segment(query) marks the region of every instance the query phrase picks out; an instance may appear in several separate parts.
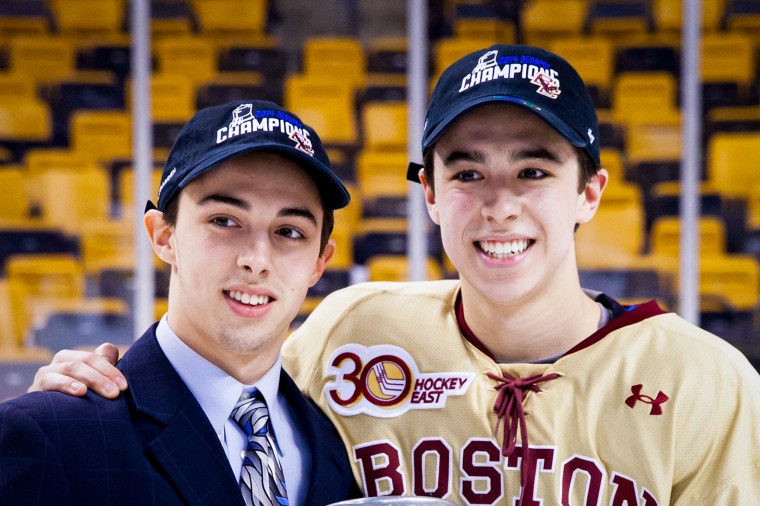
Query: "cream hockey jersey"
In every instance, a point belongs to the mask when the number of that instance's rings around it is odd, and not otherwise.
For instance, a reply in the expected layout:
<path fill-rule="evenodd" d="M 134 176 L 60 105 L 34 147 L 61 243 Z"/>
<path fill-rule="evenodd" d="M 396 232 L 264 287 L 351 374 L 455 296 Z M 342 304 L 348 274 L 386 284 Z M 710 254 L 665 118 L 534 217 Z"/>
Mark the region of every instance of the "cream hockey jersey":
<path fill-rule="evenodd" d="M 760 505 L 760 377 L 741 353 L 724 341 L 661 309 L 653 302 L 630 309 L 551 364 L 497 363 L 462 336 L 455 313 L 458 280 L 409 283 L 365 283 L 342 289 L 327 297 L 285 344 L 284 365 L 304 391 L 328 414 L 343 438 L 355 476 L 366 495 L 430 495 L 461 504 L 652 506 L 657 505 Z M 504 432 L 517 436 L 513 450 L 503 456 Z M 505 395 L 501 408 L 510 414 L 499 422 L 494 407 L 498 395 Z"/>

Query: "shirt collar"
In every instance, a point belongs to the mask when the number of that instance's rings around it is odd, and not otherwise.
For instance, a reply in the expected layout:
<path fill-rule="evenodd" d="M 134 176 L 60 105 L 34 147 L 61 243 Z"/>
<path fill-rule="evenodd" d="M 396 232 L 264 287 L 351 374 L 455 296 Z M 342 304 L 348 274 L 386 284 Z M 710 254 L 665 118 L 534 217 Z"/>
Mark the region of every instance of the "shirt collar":
<path fill-rule="evenodd" d="M 267 404 L 270 414 L 270 420 L 273 427 L 278 427 L 280 423 L 284 423 L 281 405 L 278 401 L 279 380 L 281 368 L 281 357 L 279 357 L 273 366 L 259 381 L 252 385 L 243 384 L 198 354 L 183 342 L 170 327 L 166 313 L 161 319 L 156 330 L 157 341 L 167 358 L 198 402 L 209 420 L 216 434 L 221 437 L 224 431 L 225 424 L 244 389 L 250 389 L 254 387 L 261 392 Z"/>

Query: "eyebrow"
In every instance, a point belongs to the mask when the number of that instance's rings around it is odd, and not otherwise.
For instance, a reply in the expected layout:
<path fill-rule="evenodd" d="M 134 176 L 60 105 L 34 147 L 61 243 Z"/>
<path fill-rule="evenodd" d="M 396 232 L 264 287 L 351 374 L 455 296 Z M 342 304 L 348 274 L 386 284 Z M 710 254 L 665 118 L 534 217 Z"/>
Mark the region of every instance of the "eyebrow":
<path fill-rule="evenodd" d="M 219 203 L 229 205 L 240 209 L 244 211 L 249 211 L 253 208 L 250 202 L 232 196 L 221 194 L 212 194 L 205 197 L 198 202 L 199 207 L 215 203 Z M 302 217 L 310 221 L 316 226 L 318 223 L 314 214 L 306 208 L 287 207 L 278 211 L 277 217 L 288 217 L 293 216 L 298 217 Z"/>
<path fill-rule="evenodd" d="M 534 159 L 543 160 L 556 163 L 561 163 L 560 159 L 553 151 L 542 147 L 533 149 L 521 149 L 510 154 L 511 160 L 516 162 L 521 161 Z M 485 158 L 484 154 L 478 151 L 473 151 L 455 150 L 448 154 L 444 160 L 444 165 L 449 165 L 461 161 L 477 163 L 485 163 Z"/>

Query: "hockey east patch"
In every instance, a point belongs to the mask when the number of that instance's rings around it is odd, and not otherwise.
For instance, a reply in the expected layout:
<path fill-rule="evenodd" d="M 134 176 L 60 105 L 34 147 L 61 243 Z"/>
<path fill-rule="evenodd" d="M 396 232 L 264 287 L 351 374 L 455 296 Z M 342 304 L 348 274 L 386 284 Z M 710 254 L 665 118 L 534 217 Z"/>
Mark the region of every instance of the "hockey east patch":
<path fill-rule="evenodd" d="M 324 388 L 324 393 L 330 407 L 337 413 L 344 416 L 363 414 L 383 418 L 397 417 L 412 409 L 439 409 L 444 407 L 449 396 L 462 396 L 467 390 L 476 374 L 469 372 L 421 373 L 412 356 L 405 349 L 391 345 L 379 345 L 368 347 L 357 344 L 347 344 L 336 349 L 330 357 L 326 374 L 329 381 Z"/>

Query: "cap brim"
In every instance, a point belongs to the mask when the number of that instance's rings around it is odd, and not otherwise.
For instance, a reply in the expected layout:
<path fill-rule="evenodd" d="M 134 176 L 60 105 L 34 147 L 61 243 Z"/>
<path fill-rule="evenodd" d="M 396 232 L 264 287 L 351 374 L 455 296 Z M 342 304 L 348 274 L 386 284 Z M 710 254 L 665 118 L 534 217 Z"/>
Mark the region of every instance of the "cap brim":
<path fill-rule="evenodd" d="M 178 189 L 183 188 L 192 180 L 223 162 L 230 159 L 244 154 L 256 152 L 274 152 L 291 159 L 305 167 L 306 172 L 316 183 L 322 197 L 323 203 L 328 209 L 339 209 L 348 205 L 350 201 L 350 195 L 340 179 L 326 166 L 316 158 L 295 148 L 290 148 L 278 143 L 262 143 L 252 146 L 242 147 L 233 145 L 229 149 L 218 152 L 213 156 L 203 160 L 178 183 Z"/>
<path fill-rule="evenodd" d="M 588 141 L 564 121 L 549 111 L 537 105 L 520 98 L 506 95 L 493 95 L 495 96 L 480 97 L 463 104 L 458 108 L 451 111 L 423 140 L 423 152 L 432 146 L 445 129 L 460 116 L 478 106 L 495 103 L 510 103 L 528 109 L 537 115 L 572 144 L 578 147 L 584 148 L 588 146 Z M 415 171 L 411 163 L 407 171 L 407 179 L 414 182 L 420 182 L 418 176 L 419 166 Z"/>

